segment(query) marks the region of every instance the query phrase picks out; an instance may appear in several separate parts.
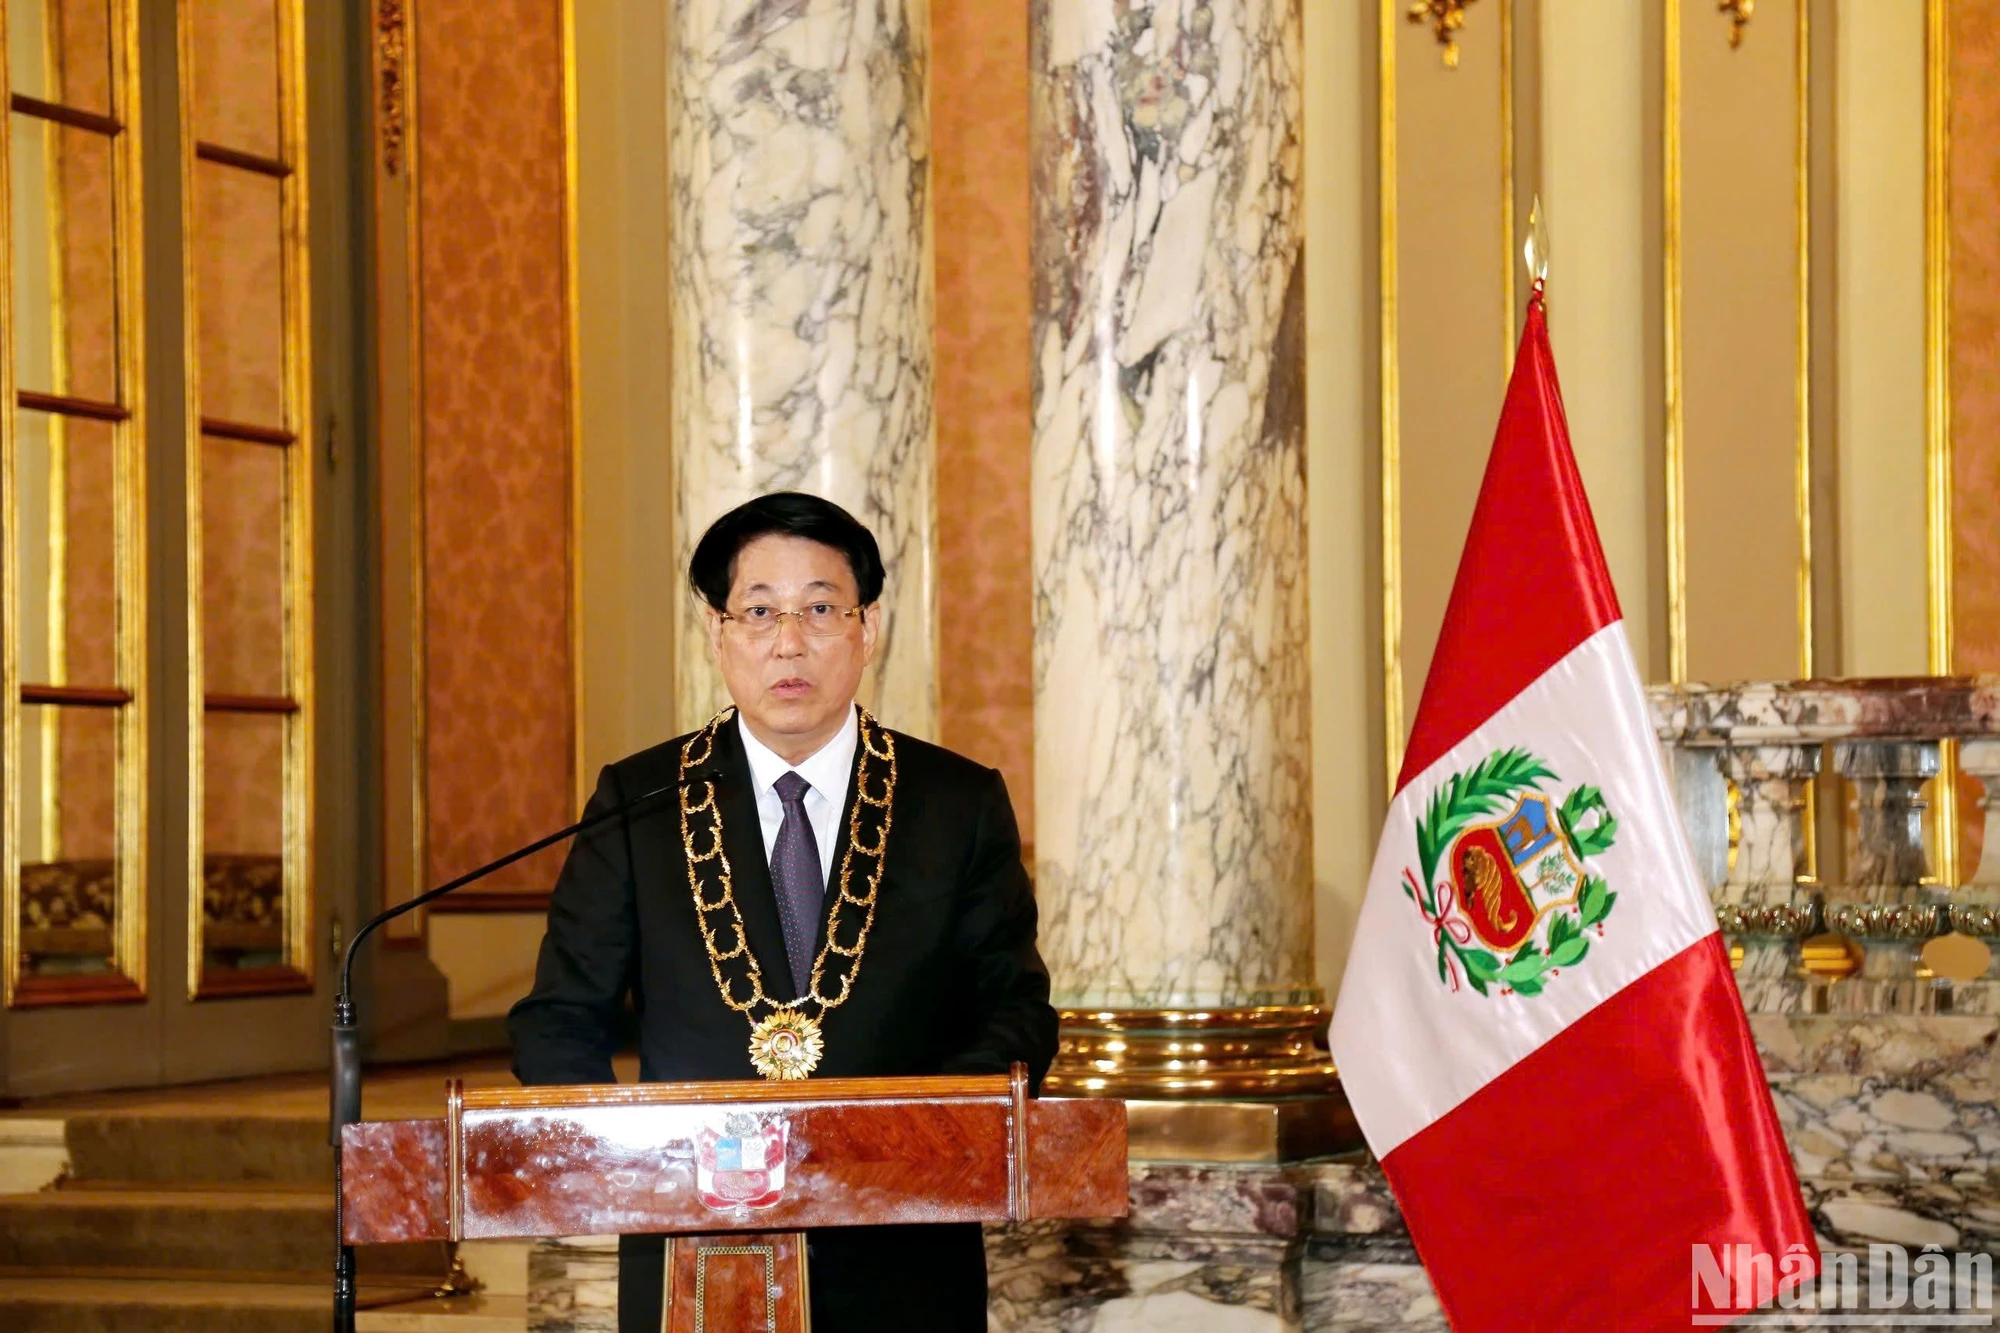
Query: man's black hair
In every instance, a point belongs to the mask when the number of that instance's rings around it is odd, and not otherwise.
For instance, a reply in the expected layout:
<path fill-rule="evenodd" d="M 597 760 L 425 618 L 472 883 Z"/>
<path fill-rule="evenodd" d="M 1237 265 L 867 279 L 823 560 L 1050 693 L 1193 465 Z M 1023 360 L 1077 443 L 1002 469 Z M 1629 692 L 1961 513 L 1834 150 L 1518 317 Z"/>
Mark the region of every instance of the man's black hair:
<path fill-rule="evenodd" d="M 695 593 L 717 611 L 726 609 L 737 557 L 744 546 L 765 535 L 787 535 L 811 540 L 840 552 L 846 559 L 856 583 L 860 605 L 874 604 L 882 590 L 885 574 L 878 544 L 870 530 L 839 505 L 815 495 L 789 491 L 766 494 L 749 501 L 715 519 L 696 545 L 689 562 L 688 580 Z"/>

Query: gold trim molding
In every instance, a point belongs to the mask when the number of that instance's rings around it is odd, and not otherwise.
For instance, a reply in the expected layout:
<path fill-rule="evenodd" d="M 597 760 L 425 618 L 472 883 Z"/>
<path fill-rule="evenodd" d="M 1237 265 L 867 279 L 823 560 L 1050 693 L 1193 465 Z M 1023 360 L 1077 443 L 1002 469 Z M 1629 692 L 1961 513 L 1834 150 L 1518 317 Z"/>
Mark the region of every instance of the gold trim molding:
<path fill-rule="evenodd" d="M 569 501 L 566 549 L 569 562 L 568 645 L 571 682 L 571 727 L 572 799 L 575 808 L 582 809 L 594 785 L 586 760 L 584 637 L 582 408 L 579 109 L 576 0 L 562 0 L 560 21 L 563 71 L 564 167 L 565 189 L 563 222 L 565 326 L 566 424 L 569 434 L 566 462 L 569 474 Z"/>
<path fill-rule="evenodd" d="M 106 12 L 111 105 L 104 124 L 79 127 L 109 137 L 114 226 L 111 274 L 116 315 L 117 406 L 78 414 L 112 423 L 116 691 L 124 697 L 106 702 L 116 709 L 113 860 L 116 875 L 110 973 L 48 977 L 22 975 L 20 818 L 22 781 L 19 766 L 23 694 L 19 668 L 19 574 L 11 547 L 0 561 L 0 999 L 10 1009 L 144 1001 L 149 983 L 148 807 L 148 548 L 145 447 L 147 425 L 142 164 L 143 121 L 138 10 L 131 0 L 109 0 Z M 50 411 L 91 405 L 46 394 L 29 404 L 15 380 L 14 320 L 0 319 L 0 508 L 0 527 L 11 545 L 18 521 L 17 463 L 19 407 Z M 0 203 L 0 308 L 12 312 L 14 224 L 11 199 Z M 13 125 L 17 116 L 0 133 L 0 175 L 11 180 Z M 0 12 L 0 51 L 6 47 L 6 15 Z M 73 111 L 48 124 L 73 123 Z"/>
<path fill-rule="evenodd" d="M 196 258 L 201 246 L 194 133 L 196 70 L 191 5 L 180 5 L 179 32 L 186 445 L 188 761 L 186 934 L 186 994 L 190 1000 L 310 992 L 316 970 L 317 896 L 313 879 L 315 663 L 313 541 L 313 424 L 309 254 L 309 196 L 304 0 L 279 0 L 275 7 L 280 159 L 287 169 L 276 181 L 279 190 L 280 428 L 283 467 L 279 541 L 282 597 L 278 645 L 288 710 L 281 710 L 281 943 L 278 964 L 240 969 L 207 969 L 206 836 L 207 724 L 218 700 L 206 692 L 206 628 L 203 608 L 205 419 L 202 410 L 201 316 Z"/>
<path fill-rule="evenodd" d="M 1378 144 L 1379 406 L 1379 445 L 1382 582 L 1381 668 L 1383 673 L 1383 730 L 1385 753 L 1385 795 L 1393 795 L 1401 769 L 1405 738 L 1405 711 L 1401 654 L 1403 621 L 1400 504 L 1400 379 L 1398 299 L 1397 158 L 1396 0 L 1381 0 L 1378 28 Z"/>
<path fill-rule="evenodd" d="M 406 130 L 407 85 L 405 63 L 408 39 L 403 0 L 380 0 L 376 13 L 378 131 L 380 138 L 380 160 L 384 173 L 392 178 L 399 175 L 402 168 Z"/>
<path fill-rule="evenodd" d="M 1951 94 L 1949 14 L 1946 0 L 1927 0 L 1925 19 L 1925 195 L 1924 202 L 1925 330 L 1925 432 L 1929 625 L 1928 666 L 1933 675 L 1952 675 L 1955 656 L 1952 484 L 1950 276 L 1951 256 L 1949 167 Z"/>
<path fill-rule="evenodd" d="M 1515 267 L 1516 249 L 1515 40 L 1515 0 L 1499 0 L 1501 234 L 1502 245 L 1501 262 L 1503 304 L 1503 375 L 1510 377 L 1518 338 L 1517 305 L 1519 297 Z"/>
<path fill-rule="evenodd" d="M 1795 229 L 1797 300 L 1795 402 L 1797 424 L 1794 499 L 1799 539 L 1796 599 L 1798 620 L 1798 667 L 1801 678 L 1811 678 L 1815 668 L 1815 630 L 1812 472 L 1813 468 L 1812 319 L 1812 268 L 1811 83 L 1812 79 L 1810 5 L 1806 0 L 1797 0 L 1795 24 Z M 1816 827 L 1810 816 L 1805 825 L 1807 846 L 1816 853 Z"/>
<path fill-rule="evenodd" d="M 1682 149 L 1681 126 L 1682 78 L 1680 0 L 1662 0 L 1662 238 L 1664 393 L 1664 429 L 1663 433 L 1666 612 L 1668 678 L 1671 683 L 1684 683 L 1687 677 L 1687 638 L 1683 364 L 1682 360 Z"/>
<path fill-rule="evenodd" d="M 1951 427 L 1951 289 L 1950 166 L 1951 66 L 1950 15 L 1946 0 L 1927 0 L 1925 12 L 1925 147 L 1924 248 L 1926 529 L 1928 616 L 1928 666 L 1933 675 L 1952 675 L 1955 667 L 1955 615 L 1954 444 Z M 1948 887 L 1959 884 L 1958 745 L 1954 740 L 1941 743 L 1940 768 L 1933 785 L 1938 881 Z"/>

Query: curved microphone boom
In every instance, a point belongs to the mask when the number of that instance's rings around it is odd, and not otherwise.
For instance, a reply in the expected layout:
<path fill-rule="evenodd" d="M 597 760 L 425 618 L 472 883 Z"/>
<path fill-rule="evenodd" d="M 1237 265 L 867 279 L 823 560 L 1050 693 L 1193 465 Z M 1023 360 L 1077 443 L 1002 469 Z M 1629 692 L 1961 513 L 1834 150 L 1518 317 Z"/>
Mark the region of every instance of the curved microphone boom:
<path fill-rule="evenodd" d="M 352 967 L 360 944 L 374 931 L 391 920 L 572 837 L 678 791 L 682 784 L 678 781 L 624 801 L 548 835 L 453 880 L 378 913 L 357 930 L 344 952 L 334 1007 L 329 1085 L 330 1103 L 330 1138 L 334 1159 L 334 1221 L 337 1252 L 334 1279 L 334 1333 L 354 1333 L 356 1298 L 354 1249 L 345 1243 L 343 1228 L 341 1138 L 343 1127 L 360 1121 L 361 1095 L 360 1044 L 351 984 Z"/>

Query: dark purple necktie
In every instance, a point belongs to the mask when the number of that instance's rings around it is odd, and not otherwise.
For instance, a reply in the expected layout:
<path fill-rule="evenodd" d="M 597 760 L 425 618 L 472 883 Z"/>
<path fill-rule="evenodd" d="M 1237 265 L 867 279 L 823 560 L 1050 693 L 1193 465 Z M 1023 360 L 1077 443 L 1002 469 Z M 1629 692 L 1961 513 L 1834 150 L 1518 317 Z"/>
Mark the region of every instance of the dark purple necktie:
<path fill-rule="evenodd" d="M 798 996 L 808 994 L 824 889 L 820 855 L 803 800 L 811 786 L 796 771 L 786 771 L 773 785 L 785 814 L 771 855 L 771 868 L 787 951 Z"/>

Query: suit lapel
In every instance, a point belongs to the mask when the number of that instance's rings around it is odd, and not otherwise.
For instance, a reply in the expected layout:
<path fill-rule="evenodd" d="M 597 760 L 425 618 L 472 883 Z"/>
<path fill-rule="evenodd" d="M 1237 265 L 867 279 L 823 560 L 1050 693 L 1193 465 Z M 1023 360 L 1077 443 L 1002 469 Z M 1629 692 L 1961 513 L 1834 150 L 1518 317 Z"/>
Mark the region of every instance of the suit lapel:
<path fill-rule="evenodd" d="M 723 831 L 723 845 L 732 869 L 734 896 L 745 925 L 749 946 L 761 969 L 767 994 L 781 1002 L 798 993 L 791 973 L 749 766 L 740 735 L 741 720 L 733 719 L 716 732 L 717 803 Z"/>

